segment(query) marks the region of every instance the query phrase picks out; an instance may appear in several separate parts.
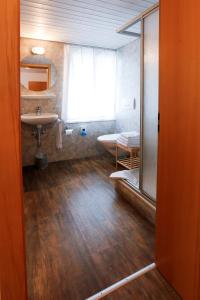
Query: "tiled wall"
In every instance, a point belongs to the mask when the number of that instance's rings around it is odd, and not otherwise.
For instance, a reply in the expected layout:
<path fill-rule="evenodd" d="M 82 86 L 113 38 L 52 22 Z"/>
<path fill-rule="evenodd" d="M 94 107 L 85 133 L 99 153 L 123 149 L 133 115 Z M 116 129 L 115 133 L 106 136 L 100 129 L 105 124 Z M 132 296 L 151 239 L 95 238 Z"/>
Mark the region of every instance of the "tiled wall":
<path fill-rule="evenodd" d="M 71 159 L 94 156 L 104 153 L 104 149 L 97 143 L 97 137 L 101 135 L 115 132 L 115 121 L 107 121 L 103 122 L 92 122 L 84 124 L 69 124 L 69 127 L 74 129 L 73 136 L 67 136 L 63 134 L 63 150 L 56 150 L 56 125 L 49 128 L 42 138 L 42 149 L 47 153 L 49 161 L 55 161 Z M 43 112 L 53 112 L 61 114 L 63 72 L 64 48 L 62 43 L 44 41 L 21 38 L 21 58 L 22 59 L 26 56 L 31 55 L 31 48 L 35 46 L 40 46 L 45 48 L 46 52 L 45 54 L 55 65 L 57 73 L 57 80 L 55 86 L 50 89 L 47 93 L 52 93 L 56 95 L 55 99 L 43 99 L 41 100 L 21 99 L 21 113 L 34 112 L 37 105 L 42 107 Z M 36 141 L 32 135 L 32 129 L 30 126 L 22 124 L 22 138 L 23 160 L 23 165 L 32 165 L 34 162 L 34 158 L 36 151 Z M 86 126 L 88 133 L 87 137 L 80 137 L 80 128 L 82 125 Z M 29 91 L 22 87 L 21 88 L 21 94 L 36 94 L 34 92 Z"/>
<path fill-rule="evenodd" d="M 121 48 L 117 52 L 117 71 L 118 75 L 117 86 L 117 111 L 116 126 L 118 132 L 135 130 L 140 131 L 140 39 L 137 39 L 126 46 Z M 136 106 L 134 110 L 133 105 L 134 97 L 136 102 Z"/>

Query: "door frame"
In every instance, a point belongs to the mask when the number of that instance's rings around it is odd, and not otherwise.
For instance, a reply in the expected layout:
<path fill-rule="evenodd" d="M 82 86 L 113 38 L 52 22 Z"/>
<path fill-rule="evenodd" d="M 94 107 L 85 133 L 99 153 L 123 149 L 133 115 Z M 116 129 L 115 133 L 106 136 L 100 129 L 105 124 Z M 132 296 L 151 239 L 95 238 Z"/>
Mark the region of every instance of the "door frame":
<path fill-rule="evenodd" d="M 0 117 L 1 121 L 0 132 L 1 139 L 0 154 L 0 233 L 1 240 L 0 247 L 0 300 L 14 300 L 18 299 L 23 300 L 27 299 L 27 288 L 25 260 L 24 218 L 23 201 L 22 174 L 21 141 L 20 100 L 20 75 L 19 71 L 20 51 L 20 4 L 19 0 L 1 0 L 0 20 L 1 36 L 0 61 L 1 68 L 0 79 L 0 86 L 1 104 Z"/>

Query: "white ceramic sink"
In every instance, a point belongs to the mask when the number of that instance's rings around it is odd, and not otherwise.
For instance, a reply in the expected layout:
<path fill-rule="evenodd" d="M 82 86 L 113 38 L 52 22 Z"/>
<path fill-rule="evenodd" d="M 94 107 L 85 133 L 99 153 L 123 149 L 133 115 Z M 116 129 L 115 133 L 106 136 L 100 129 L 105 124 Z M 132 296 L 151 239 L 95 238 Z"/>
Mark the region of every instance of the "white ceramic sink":
<path fill-rule="evenodd" d="M 43 113 L 39 114 L 33 113 L 27 113 L 29 114 L 25 114 L 21 115 L 21 121 L 24 123 L 31 125 L 35 125 L 35 126 L 39 125 L 43 125 L 51 123 L 57 120 L 58 119 L 58 115 L 53 113 Z"/>

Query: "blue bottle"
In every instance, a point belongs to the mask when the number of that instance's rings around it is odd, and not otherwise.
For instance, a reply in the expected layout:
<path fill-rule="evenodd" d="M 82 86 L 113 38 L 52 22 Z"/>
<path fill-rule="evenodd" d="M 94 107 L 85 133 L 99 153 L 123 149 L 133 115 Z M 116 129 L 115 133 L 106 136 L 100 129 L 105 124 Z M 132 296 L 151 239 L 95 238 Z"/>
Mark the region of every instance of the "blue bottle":
<path fill-rule="evenodd" d="M 83 128 L 82 127 L 80 135 L 82 136 L 86 136 L 87 134 L 86 130 L 87 129 Z"/>

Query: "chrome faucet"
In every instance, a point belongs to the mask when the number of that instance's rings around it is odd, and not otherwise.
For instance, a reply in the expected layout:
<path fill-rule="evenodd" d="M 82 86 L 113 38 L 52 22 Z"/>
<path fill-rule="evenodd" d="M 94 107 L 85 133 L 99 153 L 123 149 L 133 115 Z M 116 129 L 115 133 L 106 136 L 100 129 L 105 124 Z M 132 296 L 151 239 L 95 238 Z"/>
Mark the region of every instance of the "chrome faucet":
<path fill-rule="evenodd" d="M 42 111 L 42 110 L 41 106 L 37 106 L 36 109 L 36 115 L 41 115 Z"/>

